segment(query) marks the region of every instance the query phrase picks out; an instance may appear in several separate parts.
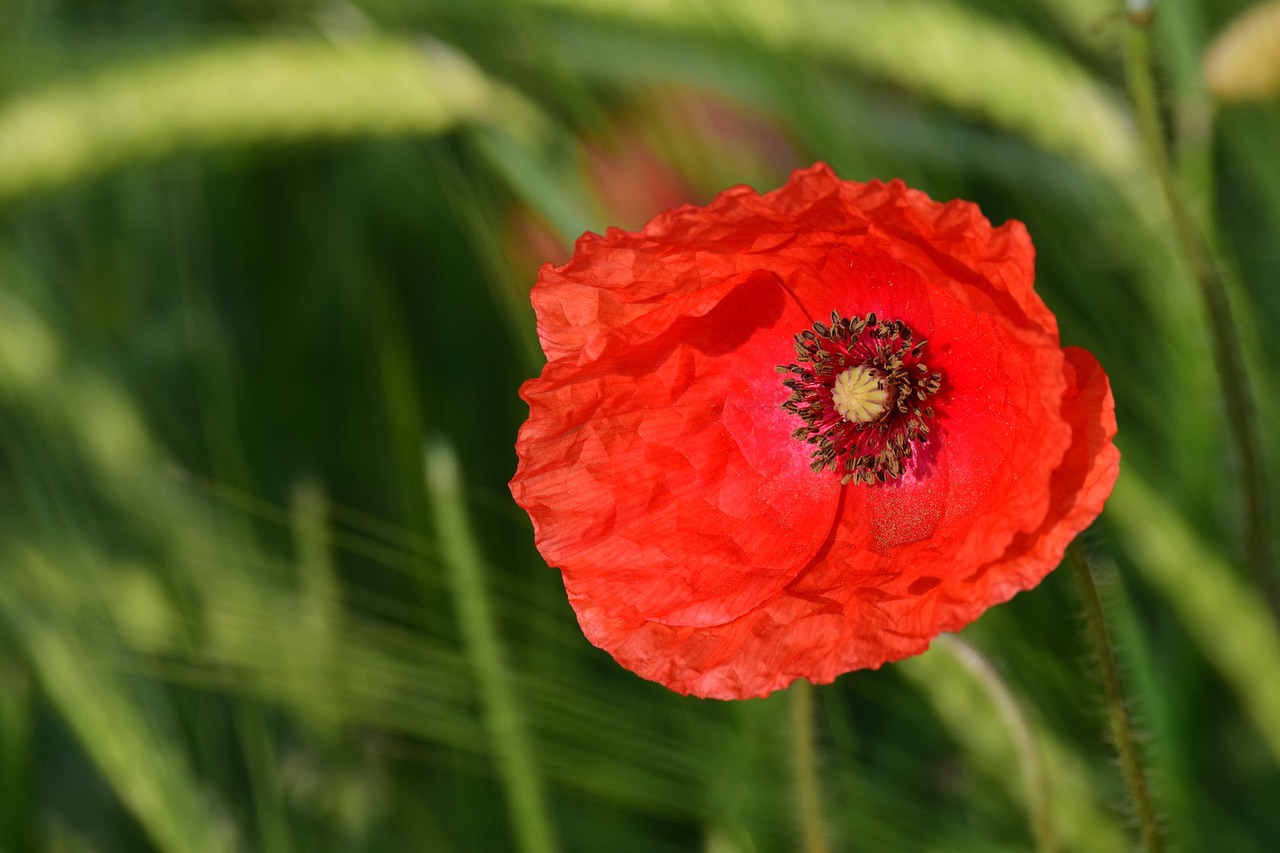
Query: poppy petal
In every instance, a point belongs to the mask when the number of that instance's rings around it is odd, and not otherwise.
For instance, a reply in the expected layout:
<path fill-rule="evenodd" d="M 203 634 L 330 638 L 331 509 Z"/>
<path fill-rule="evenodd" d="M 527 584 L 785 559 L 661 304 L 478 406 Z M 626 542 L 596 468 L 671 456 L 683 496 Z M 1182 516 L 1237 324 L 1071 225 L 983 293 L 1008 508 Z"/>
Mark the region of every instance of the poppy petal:
<path fill-rule="evenodd" d="M 733 620 L 785 586 L 810 559 L 831 528 L 839 493 L 839 481 L 814 479 L 805 448 L 790 438 L 793 427 L 779 405 L 786 395 L 774 371 L 778 337 L 806 320 L 773 275 L 761 272 L 680 301 L 677 312 L 652 312 L 613 332 L 588 363 L 557 362 L 521 390 L 532 411 L 516 443 L 520 461 L 512 491 L 534 521 L 538 547 L 549 561 L 563 570 L 568 587 L 615 613 L 687 625 L 705 625 Z M 738 375 L 748 365 L 755 365 L 756 382 L 742 382 Z"/>

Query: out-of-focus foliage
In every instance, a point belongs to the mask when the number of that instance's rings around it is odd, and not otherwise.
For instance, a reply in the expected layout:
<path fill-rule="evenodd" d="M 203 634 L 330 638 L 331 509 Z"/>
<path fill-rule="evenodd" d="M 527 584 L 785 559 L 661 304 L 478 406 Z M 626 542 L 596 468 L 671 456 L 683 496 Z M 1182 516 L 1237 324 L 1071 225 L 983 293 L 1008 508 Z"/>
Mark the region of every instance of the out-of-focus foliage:
<path fill-rule="evenodd" d="M 1231 22 L 1213 41 L 1206 52 L 1203 67 L 1207 87 L 1214 96 L 1226 101 L 1264 99 L 1280 94 L 1280 3 L 1272 1 L 1254 5 Z"/>
<path fill-rule="evenodd" d="M 798 835 L 790 781 L 787 696 L 730 704 L 683 698 L 629 675 L 588 644 L 505 489 L 524 408 L 515 390 L 541 367 L 527 294 L 540 261 L 562 262 L 580 230 L 638 226 L 659 210 L 741 182 L 772 189 L 794 168 L 823 158 L 845 178 L 902 177 L 938 198 L 969 197 L 995 220 L 1025 220 L 1039 249 L 1038 287 L 1060 319 L 1064 341 L 1094 350 L 1114 380 L 1124 469 L 1111 506 L 1084 542 L 1109 580 L 1106 593 L 1167 832 L 1181 850 L 1275 849 L 1280 837 L 1280 636 L 1240 564 L 1239 496 L 1201 305 L 1177 252 L 1121 90 L 1122 4 L 1090 0 L 735 0 L 454 0 L 32 2 L 0 5 L 0 850 L 791 850 Z M 1060 572 L 926 655 L 817 690 L 819 769 L 835 849 L 989 851 L 1030 849 L 1038 783 L 1058 850 L 1117 850 L 1131 844 L 1121 782 L 1108 753 L 1069 578 Z M 1199 77 L 1206 46 L 1246 2 L 1162 4 L 1155 23 L 1161 80 L 1179 172 L 1232 277 L 1264 435 L 1279 434 L 1275 330 L 1280 327 L 1280 99 L 1217 106 Z M 1280 449 L 1267 447 L 1270 481 L 1280 484 Z"/>

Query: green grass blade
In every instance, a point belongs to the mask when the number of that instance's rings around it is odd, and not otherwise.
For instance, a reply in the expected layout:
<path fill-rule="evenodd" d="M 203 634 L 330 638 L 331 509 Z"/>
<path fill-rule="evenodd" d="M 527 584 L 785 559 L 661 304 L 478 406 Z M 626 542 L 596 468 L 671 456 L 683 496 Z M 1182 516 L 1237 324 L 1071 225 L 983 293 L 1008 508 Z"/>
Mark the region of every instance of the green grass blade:
<path fill-rule="evenodd" d="M 1244 710 L 1275 757 L 1280 760 L 1280 637 L 1261 598 L 1238 579 L 1238 573 L 1190 528 L 1149 486 L 1130 470 L 1118 483 L 1108 506 L 1108 517 L 1123 530 L 1119 540 L 1147 582 L 1168 601 L 1193 639 L 1236 694 Z"/>
<path fill-rule="evenodd" d="M 470 531 L 455 453 L 444 443 L 434 443 L 427 448 L 424 466 L 443 556 L 450 575 L 460 630 L 478 687 L 500 773 L 504 783 L 521 849 L 529 853 L 551 853 L 556 847 L 542 789 L 542 783 L 514 693 L 512 679 L 504 660 L 494 616 L 485 587 L 479 551 Z"/>
<path fill-rule="evenodd" d="M 440 134 L 462 124 L 498 124 L 522 134 L 539 121 L 526 101 L 489 79 L 468 60 L 443 46 L 388 39 L 374 39 L 335 43 L 313 40 L 264 39 L 218 46 L 111 69 L 47 90 L 21 94 L 0 106 L 0 202 L 86 180 L 134 163 L 156 159 L 179 151 L 310 139 Z"/>
<path fill-rule="evenodd" d="M 155 724 L 134 701 L 108 661 L 63 626 L 50 624 L 38 617 L 27 615 L 21 600 L 5 596 L 0 600 L 46 695 L 77 736 L 81 745 L 127 808 L 131 811 L 158 849 L 178 853 L 232 850 L 230 830 L 214 816 L 178 744 Z M 57 569 L 28 553 L 25 569 L 34 574 L 57 573 Z"/>
<path fill-rule="evenodd" d="M 623 4 L 605 0 L 519 0 L 524 4 L 626 23 L 656 27 L 693 36 L 729 36 L 782 53 L 834 61 L 883 78 L 965 112 L 977 114 L 1050 150 L 1124 184 L 1133 179 L 1140 161 L 1136 137 L 1119 98 L 1066 55 L 1028 33 L 944 0 L 914 0 L 839 2 L 835 0 L 794 0 L 785 4 L 770 0 L 637 0 Z"/>
<path fill-rule="evenodd" d="M 1023 718 L 1028 730 L 1025 735 L 1011 729 L 1000 706 L 1011 699 L 993 691 L 991 681 L 975 670 L 953 643 L 943 640 L 926 654 L 898 662 L 895 666 L 924 694 L 955 739 L 966 749 L 973 767 L 1003 785 L 1012 800 L 1027 802 L 1026 784 L 1011 768 L 1028 764 L 1027 750 L 1038 752 L 1043 771 L 1050 790 L 1050 817 L 1062 850 L 1123 850 L 1130 844 L 1120 826 L 1099 803 L 1084 761 L 1072 748 L 1030 718 Z"/>

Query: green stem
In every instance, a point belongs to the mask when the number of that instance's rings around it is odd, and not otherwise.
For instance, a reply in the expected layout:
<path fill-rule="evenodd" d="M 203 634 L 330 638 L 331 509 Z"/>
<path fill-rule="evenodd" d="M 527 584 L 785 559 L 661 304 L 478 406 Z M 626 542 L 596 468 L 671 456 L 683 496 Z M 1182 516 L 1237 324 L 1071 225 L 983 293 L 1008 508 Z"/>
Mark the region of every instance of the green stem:
<path fill-rule="evenodd" d="M 1137 123 L 1166 199 L 1179 248 L 1199 288 L 1208 317 L 1216 367 L 1225 402 L 1227 423 L 1238 458 L 1246 559 L 1252 575 L 1269 606 L 1273 618 L 1280 627 L 1280 589 L 1273 578 L 1270 552 L 1268 490 L 1258 425 L 1245 362 L 1223 275 L 1209 249 L 1209 239 L 1195 220 L 1173 172 L 1170 155 L 1160 119 L 1155 84 L 1151 66 L 1151 39 L 1152 3 L 1131 3 L 1126 59 L 1127 84 Z"/>
<path fill-rule="evenodd" d="M 1097 660 L 1104 691 L 1104 697 L 1110 730 L 1143 839 L 1143 849 L 1148 853 L 1157 853 L 1164 850 L 1164 843 L 1151 799 L 1148 782 L 1142 765 L 1126 703 L 1122 684 L 1107 629 L 1101 600 L 1088 562 L 1076 543 L 1068 548 L 1067 558 L 1077 581 L 1083 606 L 1087 634 Z"/>
<path fill-rule="evenodd" d="M 1020 703 L 991 662 L 970 644 L 953 634 L 944 634 L 935 640 L 935 645 L 943 647 L 982 685 L 1012 736 L 1020 761 L 1037 853 L 1053 853 L 1057 850 L 1051 804 L 1051 793 L 1048 779 L 1034 733 Z"/>
<path fill-rule="evenodd" d="M 556 845 L 533 752 L 519 711 L 511 676 L 502 654 L 497 628 L 484 583 L 482 561 L 467 518 L 456 456 L 448 444 L 439 441 L 428 445 L 425 455 L 426 478 L 443 558 L 448 569 L 463 642 L 474 672 L 487 727 L 520 849 L 527 853 L 552 853 Z"/>
<path fill-rule="evenodd" d="M 817 768 L 815 742 L 813 685 L 802 679 L 796 681 L 789 691 L 791 699 L 790 715 L 791 745 L 796 800 L 803 843 L 801 849 L 806 853 L 828 853 L 829 848 L 821 804 L 820 786 Z"/>

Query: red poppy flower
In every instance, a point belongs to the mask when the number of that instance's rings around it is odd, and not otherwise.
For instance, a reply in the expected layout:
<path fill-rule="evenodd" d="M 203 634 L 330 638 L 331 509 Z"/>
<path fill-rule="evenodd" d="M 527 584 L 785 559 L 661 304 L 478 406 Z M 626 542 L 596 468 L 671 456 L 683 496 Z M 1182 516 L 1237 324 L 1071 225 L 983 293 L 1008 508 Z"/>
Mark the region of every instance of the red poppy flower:
<path fill-rule="evenodd" d="M 659 215 L 641 231 L 583 235 L 569 264 L 543 268 L 532 295 L 547 366 L 521 392 L 531 411 L 516 441 L 520 463 L 510 488 L 533 521 L 538 549 L 561 573 L 585 636 L 631 670 L 680 692 L 719 698 L 762 696 L 802 676 L 814 682 L 922 652 L 939 632 L 959 630 L 989 607 L 1037 584 L 1060 560 L 1068 542 L 1098 515 L 1118 473 L 1113 402 L 1106 376 L 1089 352 L 1060 346 L 1055 318 L 1033 290 L 1033 247 L 1021 222 L 995 228 L 968 202 L 937 203 L 902 184 L 842 182 L 822 163 L 795 173 L 784 188 L 762 195 L 744 186 L 727 190 L 704 208 L 685 206 Z"/>

